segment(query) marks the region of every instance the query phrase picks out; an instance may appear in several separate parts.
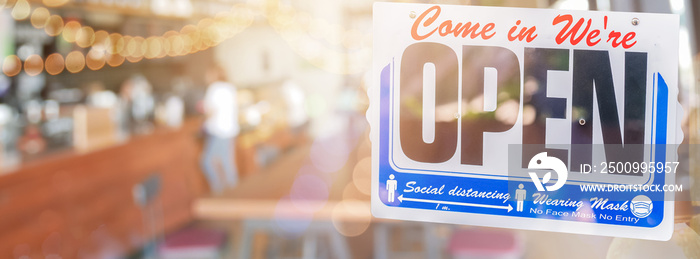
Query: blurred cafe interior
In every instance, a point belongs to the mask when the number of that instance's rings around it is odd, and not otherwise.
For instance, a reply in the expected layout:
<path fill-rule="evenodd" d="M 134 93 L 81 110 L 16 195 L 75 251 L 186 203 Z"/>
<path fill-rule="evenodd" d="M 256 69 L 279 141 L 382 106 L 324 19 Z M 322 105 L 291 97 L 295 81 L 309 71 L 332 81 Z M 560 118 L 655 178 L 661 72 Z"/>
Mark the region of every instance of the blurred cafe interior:
<path fill-rule="evenodd" d="M 370 153 L 369 128 L 365 115 L 369 102 L 366 92 L 372 81 L 372 0 L 0 0 L 0 160 L 0 258 L 557 258 L 564 254 L 571 258 L 638 258 L 658 255 L 667 258 L 700 258 L 699 228 L 691 205 L 677 225 L 672 240 L 667 242 L 379 219 L 370 213 Z M 686 142 L 698 139 L 697 49 L 699 2 L 687 0 L 421 0 L 398 2 L 663 13 L 681 14 L 680 77 Z M 236 127 L 228 129 L 226 137 L 209 137 L 205 121 L 213 103 L 233 104 L 227 111 L 237 115 Z M 214 146 L 225 150 L 221 165 L 213 163 L 216 175 L 208 175 L 206 156 Z M 235 91 L 208 89 L 214 75 L 218 85 L 234 86 Z M 222 170 L 225 159 L 234 167 Z"/>

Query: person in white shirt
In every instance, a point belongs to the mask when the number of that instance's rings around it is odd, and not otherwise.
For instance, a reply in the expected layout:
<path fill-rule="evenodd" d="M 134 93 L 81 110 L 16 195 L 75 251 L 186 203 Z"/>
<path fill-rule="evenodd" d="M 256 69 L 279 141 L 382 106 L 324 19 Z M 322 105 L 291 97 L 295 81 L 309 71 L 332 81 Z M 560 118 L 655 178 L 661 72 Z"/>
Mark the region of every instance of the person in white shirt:
<path fill-rule="evenodd" d="M 238 113 L 236 99 L 236 91 L 234 86 L 226 81 L 225 73 L 220 67 L 213 67 L 206 73 L 205 78 L 209 85 L 205 94 L 202 107 L 206 117 L 204 128 L 206 132 L 206 141 L 201 160 L 201 165 L 213 193 L 218 194 L 222 192 L 224 187 L 217 172 L 215 164 L 217 160 L 220 162 L 225 174 L 226 183 L 231 187 L 235 186 L 238 180 L 237 171 L 234 161 L 235 156 L 234 147 L 234 138 L 239 134 Z"/>

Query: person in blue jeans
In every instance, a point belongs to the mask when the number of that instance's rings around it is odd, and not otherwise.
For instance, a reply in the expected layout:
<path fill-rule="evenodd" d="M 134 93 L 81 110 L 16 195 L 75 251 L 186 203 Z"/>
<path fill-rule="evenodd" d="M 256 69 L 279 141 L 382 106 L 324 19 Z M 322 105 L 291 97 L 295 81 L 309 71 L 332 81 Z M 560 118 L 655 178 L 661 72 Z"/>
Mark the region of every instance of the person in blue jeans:
<path fill-rule="evenodd" d="M 224 173 L 226 184 L 231 187 L 236 186 L 238 179 L 237 170 L 234 161 L 235 154 L 234 149 L 234 139 L 239 134 L 238 114 L 236 98 L 236 91 L 234 86 L 226 80 L 225 72 L 220 67 L 216 66 L 209 69 L 205 75 L 205 79 L 209 85 L 206 91 L 202 104 L 202 109 L 206 116 L 204 124 L 204 128 L 206 132 L 206 139 L 203 152 L 201 159 L 201 165 L 210 187 L 211 191 L 215 194 L 220 194 L 226 188 L 217 171 L 216 161 L 220 163 Z"/>

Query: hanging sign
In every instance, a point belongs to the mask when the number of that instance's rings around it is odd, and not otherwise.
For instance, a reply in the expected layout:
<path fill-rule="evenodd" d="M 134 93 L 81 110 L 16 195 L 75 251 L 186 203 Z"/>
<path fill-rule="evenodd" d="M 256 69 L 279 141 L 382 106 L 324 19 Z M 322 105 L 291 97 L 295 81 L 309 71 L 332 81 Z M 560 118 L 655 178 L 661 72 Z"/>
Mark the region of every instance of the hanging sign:
<path fill-rule="evenodd" d="M 675 146 L 681 139 L 678 101 L 678 49 L 679 19 L 678 15 L 390 3 L 374 3 L 373 85 L 369 91 L 371 102 L 368 115 L 371 127 L 372 153 L 372 212 L 376 217 L 385 218 L 664 240 L 670 239 L 673 229 L 673 195 L 683 186 L 676 186 L 674 180 L 678 164 Z"/>

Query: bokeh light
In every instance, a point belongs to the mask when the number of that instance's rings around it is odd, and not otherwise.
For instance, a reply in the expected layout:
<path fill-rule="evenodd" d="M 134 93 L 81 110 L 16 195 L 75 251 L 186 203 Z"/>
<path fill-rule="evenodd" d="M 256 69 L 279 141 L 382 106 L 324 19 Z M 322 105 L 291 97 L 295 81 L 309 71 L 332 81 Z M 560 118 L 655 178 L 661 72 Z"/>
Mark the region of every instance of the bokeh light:
<path fill-rule="evenodd" d="M 148 47 L 144 38 L 139 36 L 133 38 L 132 42 L 134 42 L 135 46 L 136 47 L 134 53 L 133 51 L 132 56 L 137 57 L 143 57 L 145 54 L 148 48 Z"/>
<path fill-rule="evenodd" d="M 51 15 L 47 9 L 43 7 L 38 7 L 40 8 L 37 8 L 33 11 L 30 19 L 32 26 L 38 29 L 44 28 L 48 20 Z"/>
<path fill-rule="evenodd" d="M 369 195 L 371 190 L 371 157 L 365 157 L 358 162 L 353 170 L 353 174 L 352 181 L 358 190 L 364 194 Z"/>
<path fill-rule="evenodd" d="M 94 33 L 94 42 L 92 46 L 97 50 L 102 51 L 107 51 L 107 47 L 109 38 L 109 33 L 103 30 L 99 30 Z"/>
<path fill-rule="evenodd" d="M 366 200 L 370 199 L 368 198 L 370 197 L 357 190 L 357 189 L 353 183 L 347 183 L 343 189 L 342 198 L 345 199 Z"/>
<path fill-rule="evenodd" d="M 182 54 L 185 54 L 189 53 L 191 54 L 197 52 L 200 39 L 200 34 L 198 31 L 196 26 L 192 25 L 185 25 L 180 31 L 180 33 L 184 36 L 183 39 L 185 42 L 185 46 L 184 50 L 187 52 Z"/>
<path fill-rule="evenodd" d="M 145 50 L 144 56 L 149 59 L 151 59 L 157 57 L 161 52 L 163 48 L 162 40 L 158 37 L 153 36 L 148 38 L 147 38 L 144 43 L 146 47 L 146 52 Z"/>
<path fill-rule="evenodd" d="M 536 118 L 536 108 L 533 107 L 535 106 L 529 105 L 525 105 L 523 108 L 523 125 L 530 125 L 534 123 Z"/>
<path fill-rule="evenodd" d="M 317 176 L 312 174 L 300 174 L 295 180 L 290 191 L 290 199 L 297 209 L 312 213 L 320 209 L 325 205 L 329 195 L 329 190 L 328 185 L 324 180 Z M 308 206 L 309 202 L 310 201 L 314 202 L 312 206 Z"/>
<path fill-rule="evenodd" d="M 66 70 L 67 70 L 72 73 L 77 73 L 83 70 L 85 66 L 85 58 L 81 51 L 74 51 L 70 53 L 66 56 L 65 63 Z"/>
<path fill-rule="evenodd" d="M 21 63 L 21 61 L 18 56 L 14 55 L 10 55 L 6 57 L 5 57 L 3 61 L 2 68 L 4 74 L 11 77 L 16 75 L 19 74 L 22 68 Z"/>
<path fill-rule="evenodd" d="M 499 122 L 514 124 L 517 120 L 519 112 L 519 105 L 518 101 L 513 100 L 509 100 L 499 104 L 499 108 L 500 109 L 496 110 L 495 116 L 496 120 L 501 121 Z"/>
<path fill-rule="evenodd" d="M 62 55 L 58 53 L 53 53 L 46 58 L 45 65 L 45 69 L 47 73 L 51 75 L 55 75 L 59 74 L 63 71 L 65 67 L 65 63 L 64 59 Z"/>
<path fill-rule="evenodd" d="M 123 49 L 117 53 L 125 57 L 131 56 L 131 52 L 132 53 L 136 51 L 136 44 L 133 40 L 132 41 L 133 37 L 126 35 L 122 37 L 122 38 L 124 42 Z"/>
<path fill-rule="evenodd" d="M 78 31 L 82 28 L 81 24 L 76 21 L 70 21 L 65 24 L 62 32 L 62 36 L 65 41 L 71 43 L 76 41 L 76 37 L 78 33 Z"/>
<path fill-rule="evenodd" d="M 31 8 L 27 0 L 17 0 L 11 12 L 11 16 L 16 20 L 23 20 L 29 17 L 31 10 Z"/>
<path fill-rule="evenodd" d="M 361 144 L 358 146 L 357 151 L 357 159 L 360 160 L 371 155 L 371 141 L 370 143 L 368 134 L 363 134 L 362 137 Z"/>
<path fill-rule="evenodd" d="M 190 36 L 188 35 L 182 35 L 180 36 L 183 42 L 183 47 L 179 55 L 188 55 L 193 47 L 193 42 Z"/>
<path fill-rule="evenodd" d="M 106 61 L 109 66 L 114 67 L 120 66 L 124 62 L 125 58 L 122 56 L 118 54 L 114 53 L 115 54 L 108 54 L 107 56 L 107 60 Z"/>
<path fill-rule="evenodd" d="M 62 31 L 64 26 L 64 23 L 63 18 L 57 15 L 51 15 L 47 20 L 44 29 L 47 35 L 51 36 L 55 36 L 60 35 Z"/>
<path fill-rule="evenodd" d="M 214 20 L 210 18 L 205 18 L 201 20 L 200 20 L 197 25 L 197 30 L 200 34 L 201 40 L 203 44 L 210 45 L 212 39 L 211 38 L 210 32 L 207 30 L 214 24 Z"/>
<path fill-rule="evenodd" d="M 184 46 L 184 42 L 181 37 L 181 36 L 177 35 L 173 35 L 167 37 L 168 42 L 170 42 L 170 48 L 167 55 L 173 57 L 179 55 L 183 50 Z"/>
<path fill-rule="evenodd" d="M 216 27 L 222 38 L 222 40 L 232 37 L 235 33 L 235 24 L 234 17 L 231 13 L 227 12 L 223 12 L 216 15 L 215 19 L 216 23 L 215 27 Z"/>
<path fill-rule="evenodd" d="M 372 215 L 371 215 L 369 203 L 357 200 L 346 199 L 338 203 L 333 209 L 331 218 L 334 226 L 338 232 L 345 236 L 350 237 L 359 236 L 367 230 L 371 222 Z"/>
<path fill-rule="evenodd" d="M 38 55 L 37 54 L 33 54 L 29 56 L 28 56 L 24 63 L 24 72 L 31 76 L 35 76 L 39 74 L 43 71 L 44 65 L 43 59 Z"/>
<path fill-rule="evenodd" d="M 138 57 L 131 56 L 127 56 L 126 59 L 127 60 L 132 63 L 136 63 L 140 61 L 145 57 L 141 56 L 136 56 Z"/>
<path fill-rule="evenodd" d="M 117 53 L 121 54 L 124 51 L 125 41 L 124 37 L 121 34 L 117 33 L 113 33 L 109 35 L 108 39 L 105 43 L 106 45 L 105 47 L 108 53 L 112 54 Z"/>
<path fill-rule="evenodd" d="M 91 27 L 87 26 L 84 26 L 78 30 L 76 36 L 76 43 L 79 47 L 84 48 L 86 48 L 92 46 L 95 41 L 95 35 L 94 31 Z"/>
<path fill-rule="evenodd" d="M 236 4 L 230 10 L 219 12 L 212 18 L 202 18 L 195 24 L 184 25 L 179 31 L 169 31 L 161 36 L 151 36 L 146 39 L 136 36 L 123 36 L 116 33 L 110 34 L 102 30 L 95 32 L 91 26 L 82 26 L 79 21 L 73 20 L 65 23 L 60 15 L 51 15 L 51 11 L 44 7 L 39 7 L 32 11 L 29 0 L 16 0 L 12 5 L 11 16 L 17 20 L 24 20 L 31 16 L 31 25 L 39 29 L 43 28 L 47 35 L 52 36 L 61 35 L 66 42 L 75 43 L 82 48 L 95 47 L 99 50 L 107 50 L 108 54 L 117 53 L 131 62 L 138 62 L 145 58 L 151 59 L 192 54 L 216 46 L 224 40 L 232 37 L 252 24 L 257 16 L 263 15 L 278 33 L 286 40 L 298 54 L 314 65 L 331 72 L 344 74 L 362 72 L 366 70 L 367 64 L 371 57 L 371 33 L 361 33 L 355 30 L 344 30 L 342 26 L 329 23 L 325 20 L 297 10 L 289 6 L 277 6 L 268 10 L 260 9 L 260 6 L 245 4 Z M 43 4 L 48 8 L 64 6 L 69 0 L 42 0 Z M 344 67 L 328 61 L 340 58 L 350 59 Z M 120 57 L 107 57 L 107 63 L 117 65 Z M 348 53 L 333 49 L 336 47 L 351 49 L 355 48 L 356 52 Z M 9 1 L 3 0 L 0 4 L 5 6 Z M 309 109 L 319 111 L 324 109 Z"/>
<path fill-rule="evenodd" d="M 160 42 L 162 46 L 160 51 L 159 52 L 156 56 L 156 58 L 162 58 L 166 56 L 167 56 L 170 51 L 171 45 L 170 46 L 170 41 L 168 40 L 164 37 L 158 37 L 158 39 Z"/>
<path fill-rule="evenodd" d="M 322 137 L 315 139 L 311 147 L 310 153 L 309 155 L 314 166 L 323 172 L 328 173 L 336 172 L 346 164 L 349 151 L 345 140 L 337 135 L 336 136 Z"/>
<path fill-rule="evenodd" d="M 86 57 L 86 65 L 89 69 L 94 70 L 98 70 L 105 66 L 105 53 L 102 51 L 97 50 L 93 48 L 88 53 Z"/>

